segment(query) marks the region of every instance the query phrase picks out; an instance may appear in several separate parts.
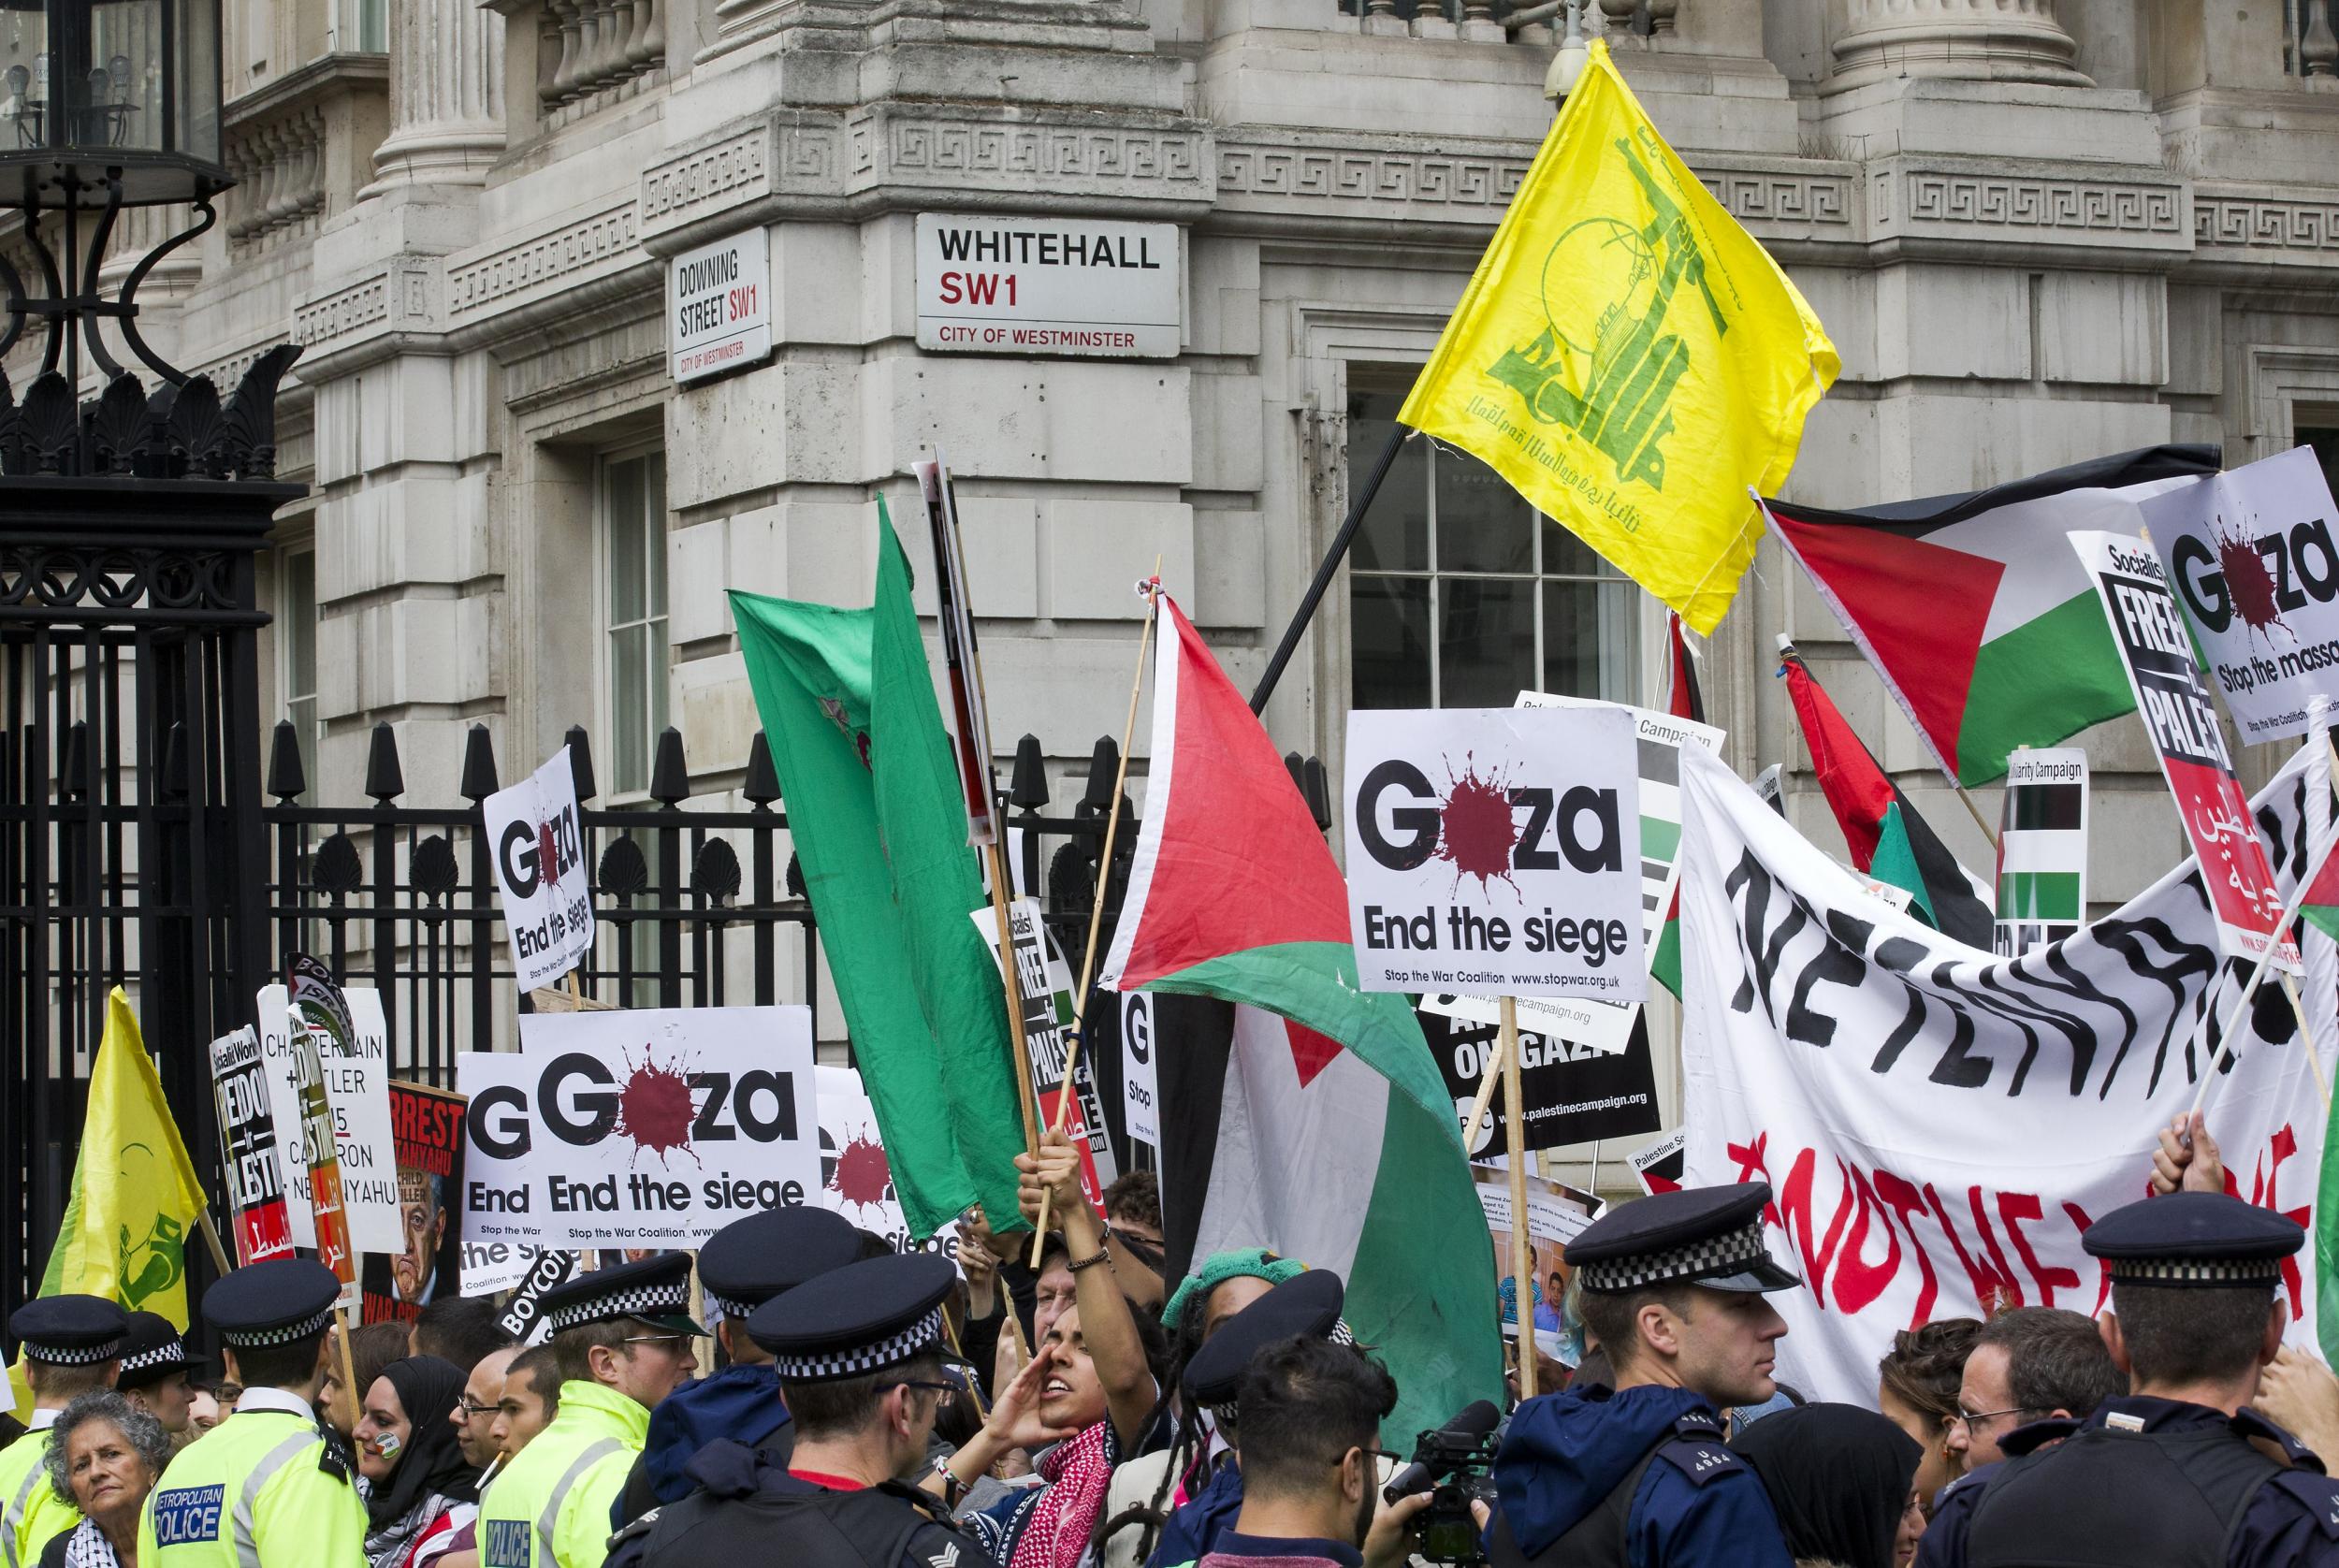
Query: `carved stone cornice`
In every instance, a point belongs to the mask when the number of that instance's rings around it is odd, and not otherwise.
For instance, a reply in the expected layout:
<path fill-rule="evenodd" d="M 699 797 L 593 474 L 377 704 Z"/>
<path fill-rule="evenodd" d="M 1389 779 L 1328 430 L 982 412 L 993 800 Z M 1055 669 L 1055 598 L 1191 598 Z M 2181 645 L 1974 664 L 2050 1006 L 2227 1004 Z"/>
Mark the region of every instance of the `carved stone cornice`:
<path fill-rule="evenodd" d="M 1873 240 L 1974 240 L 2181 254 L 2192 245 L 2191 196 L 2186 182 L 2176 175 L 2130 167 L 2073 165 L 2010 168 L 2001 161 L 1910 157 L 1875 160 L 1867 167 L 1869 238 Z"/>

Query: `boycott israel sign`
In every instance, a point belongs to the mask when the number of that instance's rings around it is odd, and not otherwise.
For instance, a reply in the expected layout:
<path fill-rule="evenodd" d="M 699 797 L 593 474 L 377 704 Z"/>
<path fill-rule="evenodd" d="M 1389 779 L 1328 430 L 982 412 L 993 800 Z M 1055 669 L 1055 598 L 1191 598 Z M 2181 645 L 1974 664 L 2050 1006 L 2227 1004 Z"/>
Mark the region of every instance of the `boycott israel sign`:
<path fill-rule="evenodd" d="M 294 1256 L 284 1184 L 284 1169 L 278 1154 L 266 1062 L 256 1031 L 247 1026 L 211 1041 L 211 1053 L 227 1189 L 226 1197 L 240 1265 Z"/>
<path fill-rule="evenodd" d="M 1718 760 L 1684 754 L 1684 1186 L 1767 1181 L 1767 1246 L 1805 1285 L 1769 1298 L 1788 1320 L 1778 1373 L 1815 1399 L 1868 1401 L 1895 1330 L 2008 1304 L 2042 1304 L 2095 1314 L 2107 1303 L 2109 1274 L 2080 1242 L 2096 1219 L 2143 1196 L 2159 1129 L 2188 1106 L 2207 1062 L 2191 1044 L 2208 990 L 2228 964 L 2215 911 L 2189 860 L 2110 917 L 2023 959 L 1996 960 L 1862 896 L 1854 879 L 1773 813 Z M 2247 1009 L 2230 1037 L 2234 1065 L 2211 1086 L 2207 1114 L 2240 1197 L 2306 1221 L 2315 1198 L 2325 1119 L 2288 1009 Z M 2300 757 L 2255 803 L 2283 866 L 2304 864 Z M 2313 1343 L 2315 1276 L 2312 1252 L 2286 1261 L 2282 1295 L 2300 1343 Z M 2333 995 L 2309 1000 L 2314 1038 L 2332 1038 Z"/>
<path fill-rule="evenodd" d="M 1084 218 L 993 217 L 925 213 L 916 219 L 917 343 L 923 349 L 1024 356 L 1040 354 L 1083 356 L 1174 357 L 1181 352 L 1184 290 L 1179 226 Z"/>
<path fill-rule="evenodd" d="M 2314 450 L 2301 446 L 2235 470 L 2198 479 L 2138 502 L 2159 556 L 2166 561 L 2212 675 L 2245 743 L 2255 743 L 2305 733 L 2309 699 L 2339 691 L 2339 546 L 2334 546 L 2332 498 Z"/>
<path fill-rule="evenodd" d="M 2074 531 L 2067 536 L 2086 568 L 2103 604 L 2143 718 L 2211 893 L 2226 951 L 2256 960 L 2278 938 L 2277 965 L 2296 973 L 2300 966 L 2296 943 L 2276 931 L 2283 902 L 2231 763 L 2214 705 L 2202 682 L 2185 625 L 2168 591 L 2163 566 L 2148 543 L 2101 531 Z"/>
<path fill-rule="evenodd" d="M 1612 1002 L 1638 1002 L 1647 991 L 1637 759 L 1633 716 L 1619 706 L 1357 711 L 1348 719 L 1344 786 L 1350 916 L 1361 986 L 1367 991 L 1461 992 L 1490 995 L 1591 995 Z"/>
<path fill-rule="evenodd" d="M 526 1014 L 520 1018 L 521 1069 L 492 1088 L 470 1075 L 458 1079 L 469 1096 L 465 1239 L 531 1240 L 545 1247 L 697 1247 L 722 1226 L 748 1212 L 820 1200 L 819 1132 L 809 1009 L 794 1006 Z M 495 1235 L 473 1220 L 479 1213 L 536 1222 L 540 1233 Z"/>
<path fill-rule="evenodd" d="M 551 984 L 589 953 L 595 933 L 589 881 L 583 864 L 583 841 L 570 751 L 565 744 L 530 777 L 487 797 L 482 805 L 484 828 L 491 847 L 518 989 L 526 991 Z"/>
<path fill-rule="evenodd" d="M 774 349 L 767 229 L 761 225 L 676 255 L 668 265 L 667 284 L 671 376 L 683 385 L 769 359 Z"/>
<path fill-rule="evenodd" d="M 2088 765 L 2084 748 L 2022 748 L 2011 754 L 2003 798 L 1996 881 L 1995 948 L 1999 957 L 2012 957 L 2071 935 L 2085 921 Z"/>

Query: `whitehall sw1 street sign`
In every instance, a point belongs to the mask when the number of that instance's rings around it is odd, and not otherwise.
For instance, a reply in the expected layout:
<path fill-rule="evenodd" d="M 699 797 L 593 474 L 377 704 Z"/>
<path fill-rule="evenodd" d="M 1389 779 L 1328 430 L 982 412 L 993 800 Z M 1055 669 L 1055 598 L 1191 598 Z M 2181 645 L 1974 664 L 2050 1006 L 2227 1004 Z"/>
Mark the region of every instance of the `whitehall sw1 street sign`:
<path fill-rule="evenodd" d="M 923 349 L 1021 356 L 1039 355 L 1113 357 L 1175 357 L 1181 346 L 1184 295 L 1180 237 L 1177 225 L 1075 218 L 993 217 L 927 213 L 917 218 L 917 341 Z"/>

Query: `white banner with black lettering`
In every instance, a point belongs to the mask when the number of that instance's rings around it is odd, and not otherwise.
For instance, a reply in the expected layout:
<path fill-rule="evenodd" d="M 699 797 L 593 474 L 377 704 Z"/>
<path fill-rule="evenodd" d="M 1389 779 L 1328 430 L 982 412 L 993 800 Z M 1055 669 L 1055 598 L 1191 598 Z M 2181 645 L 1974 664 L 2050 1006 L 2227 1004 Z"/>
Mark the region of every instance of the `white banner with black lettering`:
<path fill-rule="evenodd" d="M 2225 967 L 2213 1040 L 2240 991 L 2243 965 L 2221 958 L 2216 922 L 2189 860 L 2112 916 L 2014 960 L 1967 948 L 1862 895 L 1858 881 L 1798 835 L 1717 759 L 1683 750 L 1685 1185 L 1768 1181 L 1770 1251 L 1806 1284 L 1774 1298 L 1789 1323 L 1778 1373 L 1816 1400 L 1871 1401 L 1877 1363 L 1897 1329 L 2007 1302 L 2099 1311 L 2109 1280 L 2079 1243 L 2093 1220 L 2143 1194 L 2157 1130 L 2188 1106 L 2203 1062 L 2190 1049 L 2208 981 Z M 2240 1197 L 2308 1220 L 2324 1138 L 2319 1098 L 2287 1002 L 2269 985 L 2233 1036 L 2231 1070 L 2209 1090 L 2206 1113 Z M 2303 752 L 2256 802 L 2259 828 L 2286 883 L 2305 864 Z M 2285 1269 L 2296 1342 L 2313 1345 L 2312 1250 Z M 2332 997 L 2322 995 L 2311 1022 L 2317 1038 L 2332 1039 Z"/>

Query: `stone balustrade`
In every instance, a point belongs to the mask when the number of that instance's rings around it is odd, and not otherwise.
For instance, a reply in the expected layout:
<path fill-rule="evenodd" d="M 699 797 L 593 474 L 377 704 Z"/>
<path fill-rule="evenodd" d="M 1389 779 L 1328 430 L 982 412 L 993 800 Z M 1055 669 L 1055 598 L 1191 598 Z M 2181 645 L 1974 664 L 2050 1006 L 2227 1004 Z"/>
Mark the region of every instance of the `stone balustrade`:
<path fill-rule="evenodd" d="M 2303 77 L 2339 75 L 2339 31 L 2334 31 L 2332 0 L 2285 0 L 2285 63 L 2287 74 Z"/>
<path fill-rule="evenodd" d="M 219 198 L 221 224 L 232 254 L 241 259 L 269 251 L 288 239 L 312 234 L 328 216 L 348 207 L 370 175 L 372 156 L 386 130 L 387 62 L 381 54 L 332 54 L 270 82 L 267 87 L 225 106 L 223 116 L 225 163 L 238 183 Z"/>
<path fill-rule="evenodd" d="M 539 52 L 538 95 L 548 118 L 570 118 L 555 112 L 587 107 L 664 67 L 666 0 L 544 0 L 539 25 L 543 47 Z"/>

